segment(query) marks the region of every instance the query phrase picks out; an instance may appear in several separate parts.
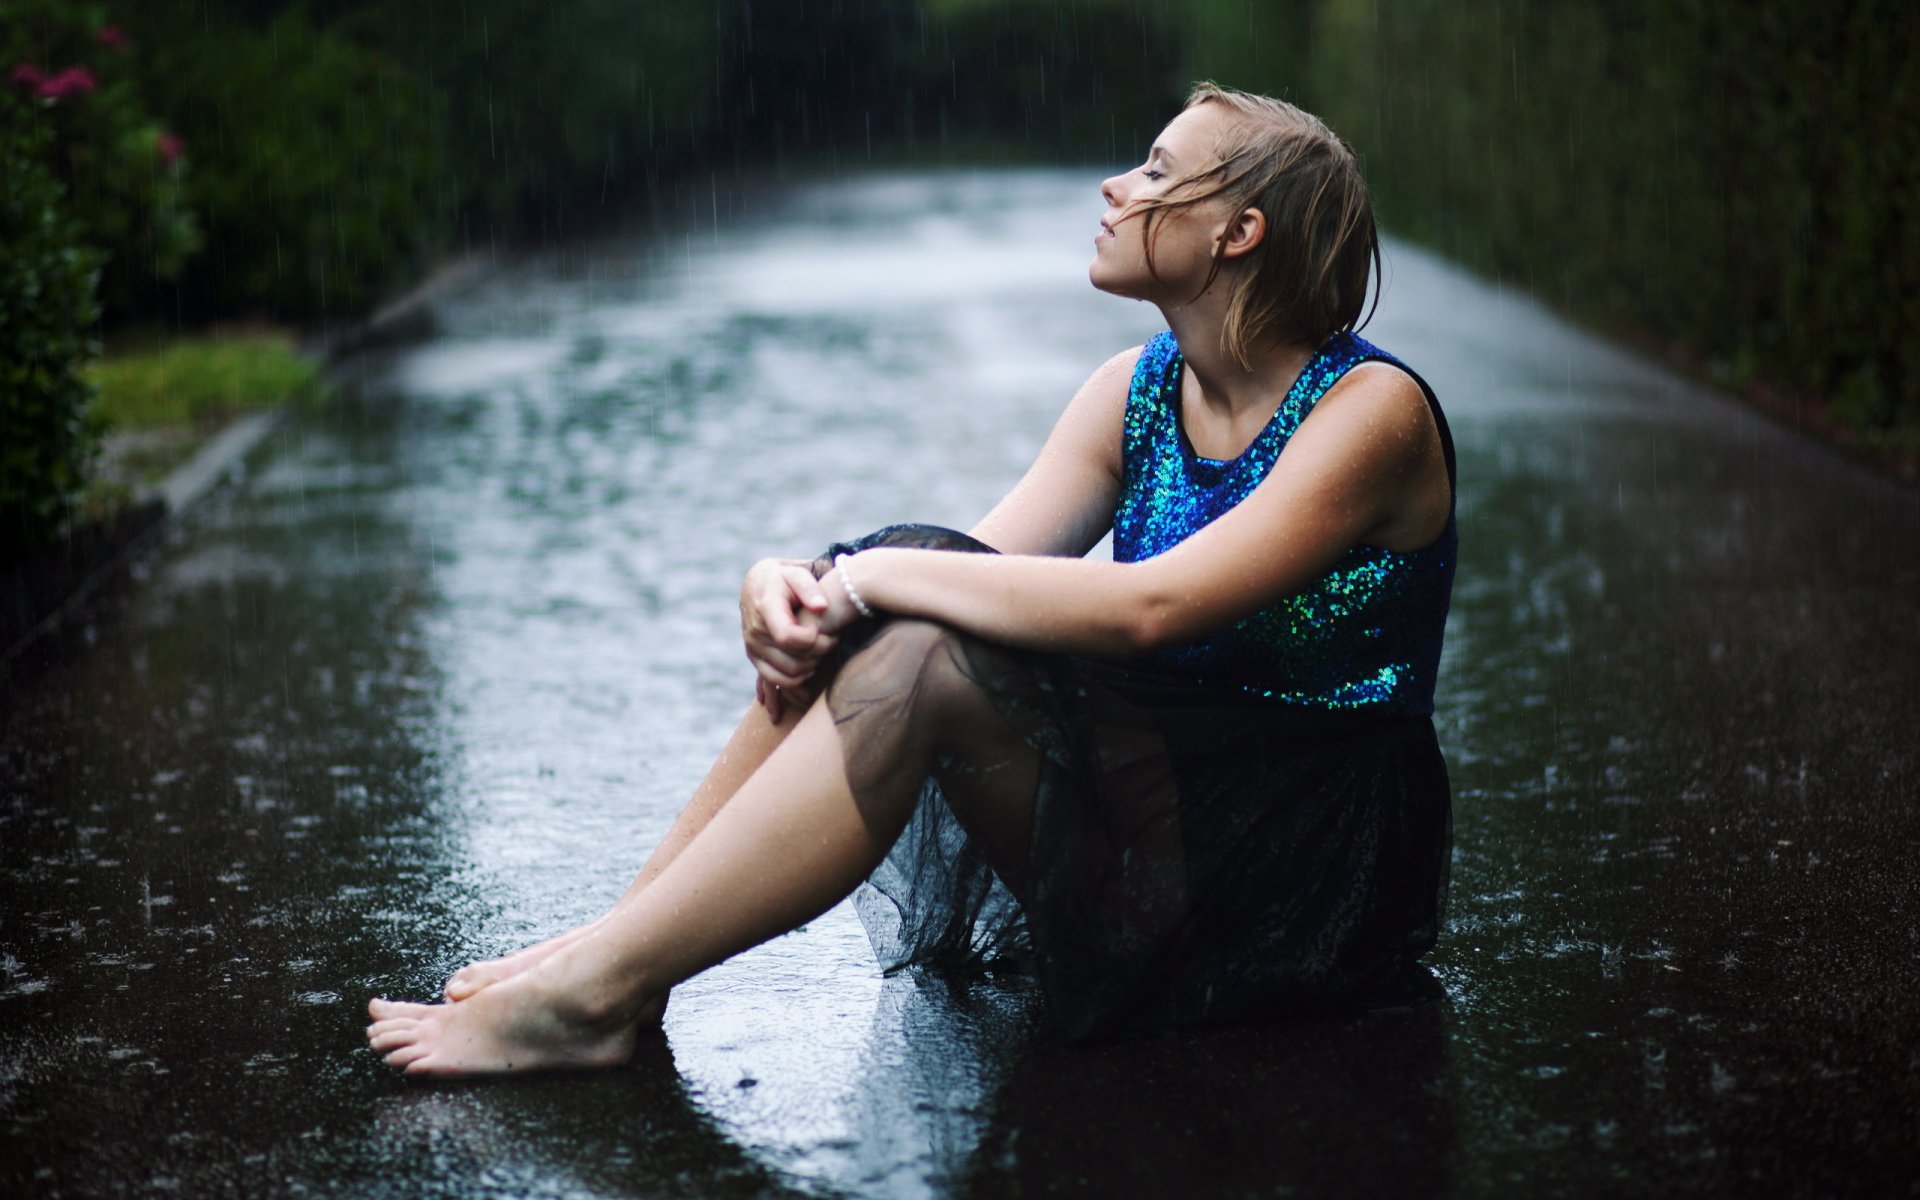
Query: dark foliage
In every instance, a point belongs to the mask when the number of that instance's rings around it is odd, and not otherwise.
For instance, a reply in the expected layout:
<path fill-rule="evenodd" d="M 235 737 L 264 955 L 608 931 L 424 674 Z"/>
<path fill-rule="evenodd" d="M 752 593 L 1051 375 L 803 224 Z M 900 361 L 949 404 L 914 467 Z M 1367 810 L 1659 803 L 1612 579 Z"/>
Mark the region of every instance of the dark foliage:
<path fill-rule="evenodd" d="M 28 103 L 10 95 L 0 95 L 0 308 L 0 562 L 11 562 L 53 540 L 82 491 L 99 435 L 87 412 L 91 391 L 77 371 L 94 356 L 95 290 L 100 255 L 80 245 L 78 226 L 62 209 L 62 187 L 46 164 L 50 136 Z"/>
<path fill-rule="evenodd" d="M 106 7 L 61 0 L 9 0 L 0 23 L 0 85 L 32 112 L 32 119 L 50 135 L 37 143 L 42 160 L 64 187 L 63 206 L 76 222 L 83 240 L 103 253 L 100 297 L 109 316 L 126 315 L 152 303 L 156 292 L 174 278 L 200 244 L 197 224 L 183 197 L 188 166 L 185 144 L 153 109 L 139 79 L 142 51 L 109 17 Z"/>
<path fill-rule="evenodd" d="M 444 240 L 442 229 L 456 202 L 438 136 L 443 107 L 434 91 L 407 70 L 339 35 L 314 27 L 298 8 L 255 27 L 218 8 L 160 3 L 138 9 L 134 26 L 145 87 L 159 97 L 195 158 L 188 199 L 205 229 L 205 249 L 190 262 L 166 307 L 191 315 L 271 315 L 285 320 L 363 311 L 418 271 L 428 252 Z"/>
<path fill-rule="evenodd" d="M 544 0 L 165 0 L 89 7 L 20 0 L 10 12 L 86 11 L 75 26 L 123 21 L 129 43 L 47 52 L 62 61 L 106 54 L 90 114 L 111 111 L 112 71 L 131 70 L 153 113 L 126 138 L 69 139 L 87 156 L 146 137 L 143 169 L 69 195 L 88 236 L 109 253 L 109 316 L 145 309 L 190 318 L 266 313 L 294 319 L 364 310 L 439 253 L 527 236 L 562 236 L 693 173 L 765 166 L 998 158 L 1122 162 L 1139 153 L 1196 77 L 1290 97 L 1328 116 L 1364 155 L 1385 225 L 1600 323 L 1691 351 L 1721 379 L 1825 397 L 1836 415 L 1866 432 L 1920 428 L 1920 220 L 1920 74 L 1920 10 L 1900 0 L 1868 0 L 1838 9 L 1810 0 L 1767 5 L 1737 20 L 1702 0 L 1633 9 L 1594 0 L 1520 6 L 1500 1 L 1197 0 L 1179 7 L 1123 0 L 576 0 L 559 9 Z M 174 128 L 193 157 L 191 174 L 152 169 L 154 136 Z M 186 194 L 167 203 L 96 200 L 171 181 Z M 207 245 L 169 286 L 191 238 L 195 211 Z"/>
<path fill-rule="evenodd" d="M 1003 157 L 1112 163 L 1142 151 L 1186 88 L 1179 64 L 1183 31 L 1172 9 L 1128 0 L 1046 0 L 1024 3 L 988 3 L 975 0 L 794 0 L 774 5 L 742 3 L 732 12 L 721 49 L 727 69 L 727 103 L 719 114 L 722 130 L 740 142 L 786 154 L 859 162 L 877 152 L 940 158 L 948 148 L 990 145 Z"/>
<path fill-rule="evenodd" d="M 1491 0 L 1413 0 L 1390 8 L 1346 0 L 1312 4 L 1310 97 L 1365 155 L 1385 223 L 1479 269 L 1525 285 L 1572 312 L 1703 358 L 1718 379 L 1735 386 L 1763 383 L 1827 398 L 1833 414 L 1870 439 L 1920 424 L 1920 140 L 1920 11 L 1905 0 L 1868 0 L 1844 6 L 1804 0 L 1733 11 L 1699 0 L 1639 7 L 1584 0 L 1525 6 Z"/>

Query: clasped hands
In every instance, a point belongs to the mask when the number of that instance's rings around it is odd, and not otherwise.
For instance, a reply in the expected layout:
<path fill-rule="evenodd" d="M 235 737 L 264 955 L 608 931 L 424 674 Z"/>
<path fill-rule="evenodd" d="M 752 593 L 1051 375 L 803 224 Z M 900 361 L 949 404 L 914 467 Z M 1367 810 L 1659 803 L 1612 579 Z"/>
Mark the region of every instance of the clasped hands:
<path fill-rule="evenodd" d="M 756 698 L 768 711 L 769 719 L 777 723 L 788 708 L 804 709 L 813 696 L 815 673 L 838 644 L 838 633 L 861 618 L 832 571 L 816 579 L 812 561 L 797 559 L 763 559 L 747 571 L 740 594 L 741 623 L 745 652 L 757 671 Z"/>

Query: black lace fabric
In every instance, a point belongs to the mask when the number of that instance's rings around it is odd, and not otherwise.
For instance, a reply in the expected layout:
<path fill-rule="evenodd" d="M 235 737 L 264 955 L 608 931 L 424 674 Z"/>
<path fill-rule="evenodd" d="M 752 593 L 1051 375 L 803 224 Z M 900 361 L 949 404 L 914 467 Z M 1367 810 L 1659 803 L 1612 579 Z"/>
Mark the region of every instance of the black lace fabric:
<path fill-rule="evenodd" d="M 1451 834 L 1449 785 L 1430 719 L 1299 708 L 1120 664 L 1014 650 L 932 622 L 882 617 L 847 632 L 825 697 L 838 728 L 854 798 L 877 818 L 914 796 L 904 831 L 854 899 L 882 967 L 959 974 L 1013 970 L 1038 976 L 1054 1032 L 1072 1042 L 1264 1019 L 1351 1005 L 1400 1005 L 1438 993 L 1419 957 L 1435 944 L 1445 900 Z M 905 524 L 831 547 L 815 570 L 829 569 L 834 556 L 884 545 L 993 553 L 965 533 Z"/>

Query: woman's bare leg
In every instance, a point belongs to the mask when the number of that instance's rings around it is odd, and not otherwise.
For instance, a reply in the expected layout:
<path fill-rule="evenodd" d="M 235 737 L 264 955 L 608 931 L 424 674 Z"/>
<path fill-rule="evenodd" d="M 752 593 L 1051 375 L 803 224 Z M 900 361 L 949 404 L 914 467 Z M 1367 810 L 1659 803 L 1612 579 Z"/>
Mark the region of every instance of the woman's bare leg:
<path fill-rule="evenodd" d="M 884 774 L 899 785 L 863 786 L 858 800 L 849 784 L 839 728 L 826 704 L 815 704 L 785 740 L 651 881 L 625 899 L 599 925 L 521 973 L 454 1003 L 432 1006 L 372 1000 L 369 1042 L 389 1063 L 415 1074 L 466 1075 L 558 1067 L 612 1066 L 630 1055 L 643 1012 L 675 983 L 816 916 L 850 892 L 875 866 L 905 826 L 937 749 L 1031 757 L 1030 747 L 995 736 L 978 750 L 963 744 L 983 701 L 967 687 L 941 686 L 959 676 L 943 669 L 922 676 L 907 704 L 883 719 L 894 736 Z M 1010 793 L 955 809 L 986 847 L 1021 846 L 1031 816 L 1030 797 Z"/>
<path fill-rule="evenodd" d="M 805 709 L 788 703 L 778 722 L 769 719 L 767 710 L 757 703 L 748 710 L 699 785 L 635 878 L 609 912 L 581 926 L 501 958 L 474 963 L 457 971 L 442 988 L 448 1000 L 464 1000 L 482 989 L 528 969 L 601 925 L 658 875 L 690 843 L 797 725 Z"/>
<path fill-rule="evenodd" d="M 851 890 L 879 860 L 907 818 L 911 796 L 885 813 L 862 813 L 846 781 L 837 733 L 825 705 L 816 705 L 762 766 L 653 879 L 582 936 L 559 948 L 531 968 L 454 1003 L 427 1006 L 372 1000 L 369 1043 L 391 1063 L 415 1074 L 472 1074 L 558 1067 L 615 1065 L 631 1055 L 642 1010 L 677 981 L 816 916 Z"/>

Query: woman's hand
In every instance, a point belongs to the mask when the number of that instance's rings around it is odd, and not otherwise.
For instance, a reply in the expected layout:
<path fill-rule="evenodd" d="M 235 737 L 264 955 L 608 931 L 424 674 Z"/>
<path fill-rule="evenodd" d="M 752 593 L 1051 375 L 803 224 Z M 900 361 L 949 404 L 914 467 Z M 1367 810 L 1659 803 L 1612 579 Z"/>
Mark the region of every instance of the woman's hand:
<path fill-rule="evenodd" d="M 805 560 L 767 559 L 757 563 L 747 572 L 740 595 L 742 630 L 746 653 L 758 673 L 757 698 L 768 709 L 770 720 L 779 721 L 783 707 L 783 689 L 802 689 L 837 641 L 822 629 L 822 617 L 831 609 L 831 601 Z"/>
<path fill-rule="evenodd" d="M 846 586 L 848 578 L 858 575 L 860 555 L 848 555 L 818 578 L 817 583 L 826 602 L 819 610 L 820 627 L 823 632 L 836 636 L 844 630 L 865 618 L 848 593 Z"/>

